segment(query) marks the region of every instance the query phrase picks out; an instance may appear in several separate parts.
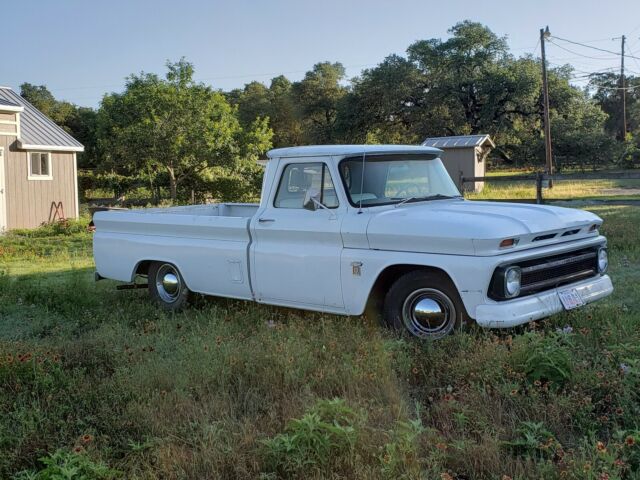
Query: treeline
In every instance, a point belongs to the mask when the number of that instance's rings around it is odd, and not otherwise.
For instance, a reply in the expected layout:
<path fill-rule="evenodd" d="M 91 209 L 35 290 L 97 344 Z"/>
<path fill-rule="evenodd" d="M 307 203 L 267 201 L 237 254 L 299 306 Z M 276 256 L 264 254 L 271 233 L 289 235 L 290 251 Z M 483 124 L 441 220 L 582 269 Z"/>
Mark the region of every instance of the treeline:
<path fill-rule="evenodd" d="M 320 62 L 299 81 L 292 82 L 282 75 L 272 79 L 269 85 L 253 81 L 241 89 L 223 92 L 193 80 L 193 66 L 184 60 L 169 64 L 165 77 L 144 73 L 127 77 L 124 92 L 105 94 L 97 111 L 55 100 L 44 86 L 22 85 L 21 94 L 78 138 L 88 148 L 81 158 L 81 166 L 94 169 L 95 174 L 83 179 L 84 189 L 102 187 L 122 193 L 143 185 L 157 200 L 164 196 L 177 200 L 214 198 L 226 200 L 252 199 L 258 193 L 261 173 L 255 162 L 268 148 L 308 144 L 345 143 L 420 143 L 425 137 L 483 133 L 491 134 L 497 145 L 491 162 L 517 167 L 543 165 L 541 60 L 530 55 L 518 57 L 511 54 L 506 40 L 480 24 L 465 20 L 450 29 L 451 38 L 420 40 L 409 46 L 405 55 L 391 55 L 356 78 L 348 79 L 341 63 Z M 592 74 L 589 86 L 583 90 L 571 85 L 572 69 L 568 66 L 549 69 L 550 107 L 555 164 L 561 168 L 635 167 L 640 163 L 640 77 L 627 78 L 627 136 L 622 138 L 619 78 L 616 74 Z"/>

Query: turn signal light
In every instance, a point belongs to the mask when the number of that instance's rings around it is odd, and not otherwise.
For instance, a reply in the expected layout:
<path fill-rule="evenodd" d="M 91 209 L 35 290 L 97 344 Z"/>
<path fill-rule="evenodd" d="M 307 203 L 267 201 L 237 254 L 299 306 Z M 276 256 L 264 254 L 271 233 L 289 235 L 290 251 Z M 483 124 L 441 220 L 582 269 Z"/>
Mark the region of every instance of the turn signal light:
<path fill-rule="evenodd" d="M 502 248 L 506 248 L 516 246 L 519 240 L 520 239 L 514 238 L 508 238 L 510 239 L 505 239 L 500 242 L 499 247 Z"/>

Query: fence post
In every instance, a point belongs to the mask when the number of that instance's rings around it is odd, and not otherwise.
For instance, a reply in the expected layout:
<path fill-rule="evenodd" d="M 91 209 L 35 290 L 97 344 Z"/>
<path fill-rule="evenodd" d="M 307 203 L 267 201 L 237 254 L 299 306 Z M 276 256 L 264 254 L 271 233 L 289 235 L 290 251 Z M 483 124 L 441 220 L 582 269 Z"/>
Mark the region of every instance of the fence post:
<path fill-rule="evenodd" d="M 536 175 L 536 202 L 537 204 L 541 204 L 543 203 L 542 192 L 542 186 L 543 176 L 541 172 L 537 172 Z"/>
<path fill-rule="evenodd" d="M 458 182 L 459 188 L 461 194 L 464 194 L 464 190 L 463 171 L 461 170 L 459 170 Z"/>

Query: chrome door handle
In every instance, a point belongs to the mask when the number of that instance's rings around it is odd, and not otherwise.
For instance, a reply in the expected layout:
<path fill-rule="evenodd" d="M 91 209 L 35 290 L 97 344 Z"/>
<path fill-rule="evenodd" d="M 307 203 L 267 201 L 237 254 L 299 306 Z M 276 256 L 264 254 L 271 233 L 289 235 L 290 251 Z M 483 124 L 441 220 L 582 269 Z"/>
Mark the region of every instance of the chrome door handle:
<path fill-rule="evenodd" d="M 275 222 L 275 219 L 265 218 L 260 218 L 258 219 L 259 223 Z"/>

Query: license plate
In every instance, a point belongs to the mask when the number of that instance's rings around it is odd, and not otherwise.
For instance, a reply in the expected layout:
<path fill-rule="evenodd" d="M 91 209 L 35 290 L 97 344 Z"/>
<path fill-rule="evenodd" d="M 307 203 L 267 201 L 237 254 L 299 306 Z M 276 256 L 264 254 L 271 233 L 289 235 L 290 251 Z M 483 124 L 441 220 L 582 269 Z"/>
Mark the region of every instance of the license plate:
<path fill-rule="evenodd" d="M 579 292 L 574 288 L 563 290 L 557 291 L 561 302 L 565 309 L 568 310 L 574 309 L 584 305 L 584 302 Z"/>

